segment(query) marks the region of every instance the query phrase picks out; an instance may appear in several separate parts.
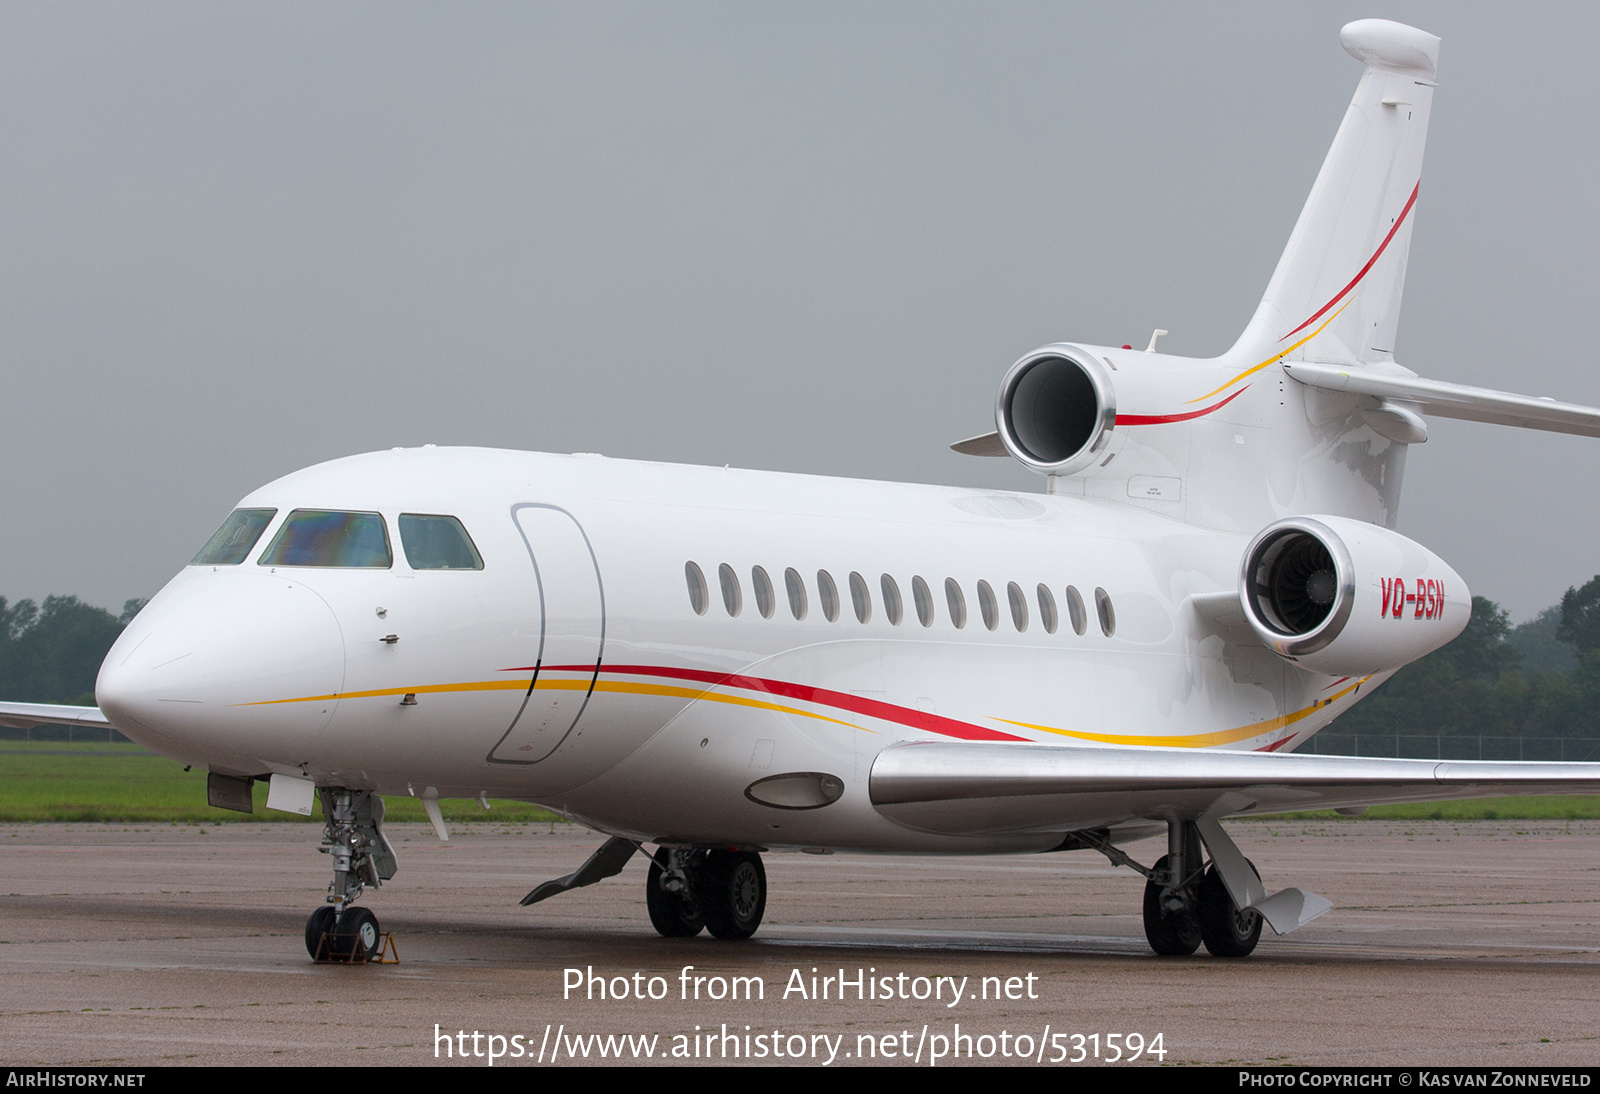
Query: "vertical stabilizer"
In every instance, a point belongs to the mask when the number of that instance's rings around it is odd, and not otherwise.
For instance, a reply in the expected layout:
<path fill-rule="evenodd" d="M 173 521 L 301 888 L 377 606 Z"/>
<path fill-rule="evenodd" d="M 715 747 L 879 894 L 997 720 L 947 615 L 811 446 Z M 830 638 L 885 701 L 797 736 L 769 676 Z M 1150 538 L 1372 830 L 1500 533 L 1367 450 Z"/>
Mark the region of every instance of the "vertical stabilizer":
<path fill-rule="evenodd" d="M 1256 314 L 1236 347 L 1248 356 L 1352 365 L 1392 360 L 1441 39 L 1418 29 L 1385 20 L 1368 19 L 1347 24 L 1340 33 L 1343 46 L 1367 67 Z"/>

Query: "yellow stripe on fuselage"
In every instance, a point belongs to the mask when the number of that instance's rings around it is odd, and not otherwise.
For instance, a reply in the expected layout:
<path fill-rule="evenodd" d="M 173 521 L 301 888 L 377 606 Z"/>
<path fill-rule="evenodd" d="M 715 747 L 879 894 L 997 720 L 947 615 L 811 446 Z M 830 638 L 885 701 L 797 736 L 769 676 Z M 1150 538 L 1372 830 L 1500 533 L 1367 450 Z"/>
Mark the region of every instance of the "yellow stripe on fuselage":
<path fill-rule="evenodd" d="M 1365 677 L 1334 694 L 1298 711 L 1234 729 L 1188 735 L 1154 736 L 1105 734 L 1071 730 L 996 717 L 994 721 L 1053 735 L 1110 744 L 1199 748 L 1228 745 L 1290 726 L 1359 688 L 1369 677 Z M 876 730 L 800 708 L 705 689 L 619 680 L 596 680 L 591 690 L 608 693 L 646 695 L 695 701 L 700 700 L 790 714 L 877 734 Z M 253 706 L 363 698 L 501 690 L 527 690 L 529 680 L 510 679 L 378 689 L 254 702 L 239 706 Z M 590 691 L 591 679 L 542 677 L 537 682 L 534 691 L 564 690 Z"/>
<path fill-rule="evenodd" d="M 1369 678 L 1363 678 L 1324 700 L 1319 700 L 1308 707 L 1285 715 L 1229 730 L 1188 735 L 1162 736 L 1147 736 L 1104 734 L 1068 730 L 999 718 L 995 720 L 1020 727 L 1057 735 L 1098 742 L 1135 746 L 1158 746 L 1188 748 L 1201 748 L 1222 746 L 1261 735 L 1294 724 L 1355 690 Z"/>
<path fill-rule="evenodd" d="M 793 707 L 708 690 L 626 681 L 598 680 L 593 685 L 593 691 L 626 694 L 639 694 L 693 700 L 702 700 L 774 711 L 823 721 L 871 733 L 878 732 L 849 722 Z M 528 690 L 529 680 L 510 679 L 378 689 L 254 702 L 238 705 L 253 706 L 363 698 L 500 690 Z M 545 676 L 538 680 L 535 691 L 560 690 L 589 691 L 589 678 L 565 679 Z"/>

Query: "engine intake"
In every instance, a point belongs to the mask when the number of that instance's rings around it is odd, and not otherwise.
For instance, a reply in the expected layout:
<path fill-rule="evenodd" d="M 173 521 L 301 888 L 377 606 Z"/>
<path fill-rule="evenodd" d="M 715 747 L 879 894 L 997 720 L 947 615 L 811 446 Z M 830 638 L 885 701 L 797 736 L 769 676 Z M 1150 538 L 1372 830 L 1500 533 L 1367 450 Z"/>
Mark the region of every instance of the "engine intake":
<path fill-rule="evenodd" d="M 1015 458 L 1034 471 L 1054 475 L 1070 474 L 1093 463 L 1108 441 L 1116 420 L 1115 395 L 1109 373 L 1093 355 L 1077 346 L 1061 344 L 1034 351 L 1014 364 L 1002 381 L 996 405 L 997 428 L 1003 444 Z"/>
<path fill-rule="evenodd" d="M 1262 642 L 1283 657 L 1311 670 L 1334 675 L 1354 676 L 1395 669 L 1442 646 L 1462 631 L 1470 618 L 1470 595 L 1461 577 L 1433 553 L 1393 531 L 1346 517 L 1294 517 L 1274 522 L 1256 536 L 1245 551 L 1240 574 L 1240 601 L 1250 625 Z"/>

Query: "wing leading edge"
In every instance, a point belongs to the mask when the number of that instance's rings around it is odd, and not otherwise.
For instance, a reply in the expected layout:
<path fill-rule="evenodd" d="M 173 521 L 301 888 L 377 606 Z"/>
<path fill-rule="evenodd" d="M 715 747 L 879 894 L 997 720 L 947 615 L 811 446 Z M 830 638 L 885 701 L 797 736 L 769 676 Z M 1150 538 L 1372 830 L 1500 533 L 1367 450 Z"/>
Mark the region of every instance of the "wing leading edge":
<path fill-rule="evenodd" d="M 0 702 L 0 726 L 26 729 L 48 724 L 85 725 L 110 728 L 111 724 L 98 707 L 90 707 L 50 704 Z"/>
<path fill-rule="evenodd" d="M 878 754 L 869 776 L 869 795 L 878 813 L 909 828 L 945 834 L 978 835 L 1024 832 L 1057 832 L 1106 827 L 1140 819 L 1219 817 L 1524 794 L 1600 793 L 1600 763 L 1560 763 L 1414 760 L 1159 748 L 1120 748 L 921 741 L 893 745 Z"/>

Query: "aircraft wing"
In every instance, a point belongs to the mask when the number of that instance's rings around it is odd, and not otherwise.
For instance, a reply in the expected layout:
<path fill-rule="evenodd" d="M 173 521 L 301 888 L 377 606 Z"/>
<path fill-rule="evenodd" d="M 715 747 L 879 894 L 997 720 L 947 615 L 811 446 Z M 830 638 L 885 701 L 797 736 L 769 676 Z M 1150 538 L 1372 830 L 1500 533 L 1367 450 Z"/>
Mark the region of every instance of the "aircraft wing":
<path fill-rule="evenodd" d="M 29 728 L 48 724 L 87 725 L 110 728 L 111 724 L 98 707 L 90 707 L 50 704 L 0 702 L 0 726 L 11 728 Z"/>
<path fill-rule="evenodd" d="M 1556 763 L 1414 760 L 1166 748 L 1085 747 L 977 742 L 916 742 L 897 743 L 878 754 L 869 777 L 869 796 L 879 813 L 910 828 L 947 834 L 982 835 L 1035 831 L 1054 832 L 1106 827 L 1142 818 L 1249 815 L 1325 809 L 1351 809 L 1378 804 L 1491 797 L 1515 794 L 1600 793 L 1600 763 Z"/>
<path fill-rule="evenodd" d="M 1396 375 L 1363 369 L 1285 361 L 1284 370 L 1294 379 L 1309 386 L 1416 404 L 1424 413 L 1451 418 L 1595 437 L 1600 437 L 1600 409 L 1553 400 L 1403 375 Z"/>

